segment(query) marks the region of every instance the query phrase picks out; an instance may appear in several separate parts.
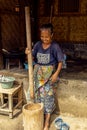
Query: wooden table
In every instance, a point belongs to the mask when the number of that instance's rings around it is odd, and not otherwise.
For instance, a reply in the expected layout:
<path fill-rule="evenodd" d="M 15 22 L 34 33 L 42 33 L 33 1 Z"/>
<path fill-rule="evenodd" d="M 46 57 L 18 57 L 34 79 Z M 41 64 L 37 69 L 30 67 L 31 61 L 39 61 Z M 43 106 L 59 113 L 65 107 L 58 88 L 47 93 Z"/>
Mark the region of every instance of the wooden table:
<path fill-rule="evenodd" d="M 23 98 L 22 93 L 22 84 L 14 84 L 14 86 L 12 88 L 8 89 L 4 89 L 1 87 L 1 83 L 0 86 L 1 101 L 0 112 L 4 114 L 7 113 L 9 114 L 9 118 L 13 118 L 13 111 L 21 105 L 21 109 L 22 107 Z M 5 103 L 5 98 L 7 94 L 7 101 L 9 102 Z M 17 102 L 15 106 L 14 104 L 15 98 L 16 97 Z"/>

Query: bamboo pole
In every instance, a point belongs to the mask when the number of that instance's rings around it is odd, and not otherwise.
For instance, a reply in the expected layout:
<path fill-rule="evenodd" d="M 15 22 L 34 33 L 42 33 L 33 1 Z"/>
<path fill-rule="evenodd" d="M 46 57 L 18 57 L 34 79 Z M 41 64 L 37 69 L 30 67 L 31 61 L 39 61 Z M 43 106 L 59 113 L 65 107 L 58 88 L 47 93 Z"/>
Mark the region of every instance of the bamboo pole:
<path fill-rule="evenodd" d="M 30 8 L 29 7 L 25 7 L 25 13 L 26 27 L 26 34 L 27 42 L 27 46 L 30 51 L 30 53 L 28 55 L 28 67 L 29 65 L 28 70 L 29 84 L 29 90 L 30 96 L 30 100 L 34 100 L 34 86 L 33 73 L 33 66 L 32 62 L 33 64 L 32 59 L 32 48 L 31 44 L 32 46 L 31 42 L 32 44 L 31 39 L 31 28 L 30 15 Z"/>

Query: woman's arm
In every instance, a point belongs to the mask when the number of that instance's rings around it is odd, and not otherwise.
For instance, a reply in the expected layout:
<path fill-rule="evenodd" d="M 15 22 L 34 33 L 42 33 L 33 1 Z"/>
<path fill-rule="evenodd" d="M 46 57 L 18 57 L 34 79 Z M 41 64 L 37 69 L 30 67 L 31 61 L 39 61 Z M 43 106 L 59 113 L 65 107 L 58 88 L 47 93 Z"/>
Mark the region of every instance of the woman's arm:
<path fill-rule="evenodd" d="M 25 50 L 25 54 L 27 55 L 31 52 L 30 51 L 27 47 Z M 34 61 L 34 57 L 32 55 L 32 57 Z"/>
<path fill-rule="evenodd" d="M 57 69 L 53 75 L 50 77 L 52 78 L 50 78 L 53 83 L 57 81 L 59 74 L 62 68 L 62 64 L 61 60 L 58 64 Z"/>

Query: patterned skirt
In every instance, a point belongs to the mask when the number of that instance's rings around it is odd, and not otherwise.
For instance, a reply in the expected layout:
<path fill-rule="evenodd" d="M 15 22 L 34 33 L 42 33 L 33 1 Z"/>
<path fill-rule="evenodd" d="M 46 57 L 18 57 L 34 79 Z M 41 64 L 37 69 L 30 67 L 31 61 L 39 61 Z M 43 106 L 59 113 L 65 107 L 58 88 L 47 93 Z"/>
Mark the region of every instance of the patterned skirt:
<path fill-rule="evenodd" d="M 54 66 L 45 66 L 35 65 L 34 70 L 34 74 L 35 88 L 35 102 L 39 102 L 44 104 L 44 114 L 51 113 L 54 111 L 55 107 L 54 94 L 53 87 L 57 86 L 57 82 L 56 82 L 53 84 L 50 80 L 50 78 L 54 71 Z"/>

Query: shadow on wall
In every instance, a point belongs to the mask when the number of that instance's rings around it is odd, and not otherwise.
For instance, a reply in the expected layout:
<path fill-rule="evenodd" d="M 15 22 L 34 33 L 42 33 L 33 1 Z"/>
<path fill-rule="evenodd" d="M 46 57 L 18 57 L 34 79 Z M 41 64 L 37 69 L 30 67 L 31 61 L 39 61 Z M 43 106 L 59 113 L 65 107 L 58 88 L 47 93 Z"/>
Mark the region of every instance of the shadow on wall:
<path fill-rule="evenodd" d="M 17 40 L 13 38 L 14 39 L 8 40 L 4 43 L 3 44 L 3 48 L 9 51 L 12 50 L 17 49 L 15 48 L 20 48 L 21 47 L 20 43 L 18 39 Z"/>

